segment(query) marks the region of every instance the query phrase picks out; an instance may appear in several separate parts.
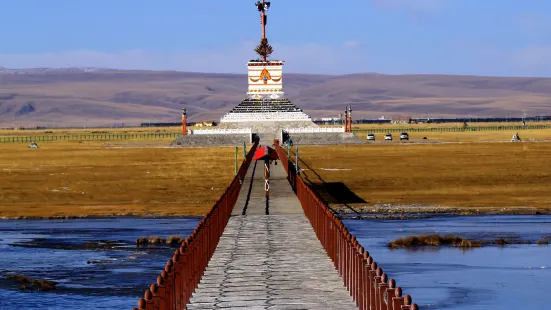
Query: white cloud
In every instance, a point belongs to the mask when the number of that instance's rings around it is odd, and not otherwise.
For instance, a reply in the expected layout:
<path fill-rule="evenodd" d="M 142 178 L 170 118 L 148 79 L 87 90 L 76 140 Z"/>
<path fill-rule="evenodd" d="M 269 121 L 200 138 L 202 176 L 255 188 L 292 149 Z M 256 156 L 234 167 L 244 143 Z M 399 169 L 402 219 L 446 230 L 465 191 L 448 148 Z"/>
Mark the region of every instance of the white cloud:
<path fill-rule="evenodd" d="M 551 45 L 545 44 L 524 46 L 516 49 L 510 49 L 490 43 L 480 42 L 457 41 L 452 46 L 459 52 L 466 56 L 469 62 L 464 67 L 470 67 L 474 70 L 478 70 L 478 74 L 487 75 L 521 76 L 540 77 L 547 77 L 551 76 Z"/>
<path fill-rule="evenodd" d="M 551 45 L 533 45 L 516 51 L 512 53 L 510 57 L 514 64 L 521 67 L 528 69 L 542 69 L 551 70 Z"/>
<path fill-rule="evenodd" d="M 243 73 L 245 69 L 245 63 L 251 59 L 256 57 L 253 50 L 256 43 L 252 42 L 246 42 L 239 45 L 222 47 L 205 51 L 189 51 L 158 53 L 138 49 L 110 53 L 106 52 L 81 50 L 35 54 L 0 54 L 0 65 L 9 68 L 64 67 L 99 67 L 121 69 L 142 69 L 229 73 Z M 331 46 L 312 43 L 301 45 L 285 45 L 274 42 L 274 58 L 285 60 L 287 64 L 287 71 L 306 73 L 325 73 L 336 74 L 362 71 L 362 68 L 357 66 L 358 61 L 362 59 L 365 53 L 358 42 L 346 42 L 339 46 Z"/>
<path fill-rule="evenodd" d="M 345 49 L 352 49 L 357 48 L 361 46 L 361 42 L 360 41 L 350 40 L 351 41 L 347 41 L 343 42 L 342 47 Z"/>

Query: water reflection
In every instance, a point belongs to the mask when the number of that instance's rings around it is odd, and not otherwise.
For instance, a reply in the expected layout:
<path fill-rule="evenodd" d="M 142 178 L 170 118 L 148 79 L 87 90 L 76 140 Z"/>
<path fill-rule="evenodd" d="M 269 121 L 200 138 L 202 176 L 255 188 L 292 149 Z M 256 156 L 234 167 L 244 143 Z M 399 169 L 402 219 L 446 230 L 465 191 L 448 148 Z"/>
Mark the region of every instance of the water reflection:
<path fill-rule="evenodd" d="M 487 246 L 466 251 L 448 247 L 438 249 L 430 248 L 414 251 L 387 248 L 386 244 L 393 240 L 410 235 L 429 234 L 457 234 L 470 239 L 494 239 L 500 237 L 520 238 L 526 240 L 537 240 L 551 235 L 551 216 L 486 216 L 454 217 L 402 220 L 345 220 L 345 224 L 389 276 L 395 279 L 405 292 L 413 296 L 415 301 L 423 309 L 517 309 L 521 307 L 527 309 L 547 309 L 548 303 L 545 297 L 551 284 L 551 245 L 521 245 Z"/>

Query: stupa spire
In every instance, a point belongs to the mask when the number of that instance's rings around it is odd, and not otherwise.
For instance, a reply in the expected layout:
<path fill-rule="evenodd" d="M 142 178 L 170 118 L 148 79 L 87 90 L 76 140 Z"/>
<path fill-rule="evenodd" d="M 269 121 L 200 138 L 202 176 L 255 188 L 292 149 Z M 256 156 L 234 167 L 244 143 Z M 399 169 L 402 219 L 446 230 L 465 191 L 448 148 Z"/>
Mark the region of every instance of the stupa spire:
<path fill-rule="evenodd" d="M 273 53 L 273 48 L 268 42 L 266 35 L 267 16 L 267 12 L 270 7 L 270 2 L 264 0 L 260 1 L 257 1 L 255 5 L 261 14 L 262 37 L 259 45 L 255 48 L 255 52 L 262 58 L 263 62 L 267 62 L 267 57 Z"/>

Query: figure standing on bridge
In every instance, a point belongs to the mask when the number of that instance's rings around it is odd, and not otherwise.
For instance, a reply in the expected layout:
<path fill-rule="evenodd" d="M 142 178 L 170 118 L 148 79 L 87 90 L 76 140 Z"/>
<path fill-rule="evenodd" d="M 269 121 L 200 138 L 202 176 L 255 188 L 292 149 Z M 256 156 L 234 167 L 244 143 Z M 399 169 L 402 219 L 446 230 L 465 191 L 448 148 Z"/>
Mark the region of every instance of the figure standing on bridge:
<path fill-rule="evenodd" d="M 265 192 L 266 198 L 269 198 L 269 188 L 270 166 L 270 162 L 274 160 L 277 160 L 278 158 L 277 152 L 272 148 L 267 146 L 262 146 L 256 150 L 254 158 L 256 160 L 263 160 L 264 162 L 264 170 L 265 188 Z"/>

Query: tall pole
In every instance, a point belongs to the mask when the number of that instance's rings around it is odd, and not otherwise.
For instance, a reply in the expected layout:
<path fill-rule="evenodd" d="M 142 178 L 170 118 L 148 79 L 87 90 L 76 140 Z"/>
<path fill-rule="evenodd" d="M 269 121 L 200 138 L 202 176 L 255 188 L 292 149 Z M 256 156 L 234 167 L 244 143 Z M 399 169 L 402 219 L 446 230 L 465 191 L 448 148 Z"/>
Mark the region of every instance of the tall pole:
<path fill-rule="evenodd" d="M 243 143 L 244 151 L 243 155 L 246 160 L 247 153 L 246 146 L 246 142 L 244 141 Z"/>
<path fill-rule="evenodd" d="M 186 135 L 188 134 L 187 125 L 187 113 L 185 108 L 182 108 L 182 135 Z"/>
<path fill-rule="evenodd" d="M 237 176 L 238 170 L 238 146 L 236 146 L 235 149 L 235 173 Z"/>
<path fill-rule="evenodd" d="M 348 108 L 348 115 L 349 119 L 348 124 L 349 127 L 348 132 L 352 132 L 352 109 L 350 105 Z"/>
<path fill-rule="evenodd" d="M 263 0 L 261 1 L 257 1 L 256 5 L 258 10 L 261 14 L 260 15 L 262 30 L 262 37 L 261 44 L 266 44 L 267 42 L 266 32 L 267 16 L 266 12 L 269 8 L 270 6 L 270 2 Z M 268 54 L 264 53 L 263 52 L 262 57 L 263 62 L 267 62 L 267 58 Z"/>
<path fill-rule="evenodd" d="M 265 39 L 266 37 L 266 17 L 265 10 L 263 9 L 261 12 L 261 16 L 262 34 L 262 39 Z M 262 0 L 262 4 L 263 8 L 265 7 L 265 0 Z M 266 58 L 264 55 L 264 62 L 266 62 Z"/>
<path fill-rule="evenodd" d="M 343 119 L 343 123 L 345 132 L 348 132 L 348 111 L 346 107 L 345 109 Z"/>
<path fill-rule="evenodd" d="M 298 146 L 296 147 L 295 158 L 295 166 L 296 174 L 299 174 L 299 170 L 298 155 L 299 149 L 298 151 Z"/>

